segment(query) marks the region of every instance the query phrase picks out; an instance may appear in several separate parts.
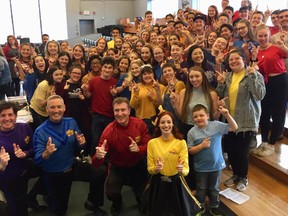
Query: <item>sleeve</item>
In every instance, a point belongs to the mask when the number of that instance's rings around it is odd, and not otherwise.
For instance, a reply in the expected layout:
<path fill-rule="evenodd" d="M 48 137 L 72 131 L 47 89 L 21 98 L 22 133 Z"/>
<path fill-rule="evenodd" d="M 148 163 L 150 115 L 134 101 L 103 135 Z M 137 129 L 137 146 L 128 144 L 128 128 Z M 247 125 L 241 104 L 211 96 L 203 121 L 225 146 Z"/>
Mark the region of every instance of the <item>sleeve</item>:
<path fill-rule="evenodd" d="M 188 148 L 190 148 L 195 145 L 193 137 L 193 133 L 190 129 L 187 134 L 187 144 Z"/>
<path fill-rule="evenodd" d="M 137 146 L 139 147 L 139 153 L 141 156 L 145 156 L 147 153 L 147 145 L 150 139 L 150 134 L 149 136 L 148 128 L 144 121 L 141 120 L 141 145 Z"/>
<path fill-rule="evenodd" d="M 213 121 L 209 123 L 211 123 L 213 122 L 214 125 L 212 125 L 213 128 L 213 126 L 217 128 L 217 132 L 218 131 L 222 134 L 228 134 L 229 130 L 229 124 L 227 123 L 222 122 L 218 121 Z"/>
<path fill-rule="evenodd" d="M 248 75 L 248 86 L 249 90 L 254 98 L 257 100 L 262 100 L 264 97 L 266 93 L 266 89 L 263 76 L 262 75 L 262 74 L 257 71 L 255 73 L 251 74 Z"/>
<path fill-rule="evenodd" d="M 149 141 L 147 145 L 147 169 L 149 173 L 153 175 L 158 173 L 155 172 L 155 171 L 156 165 L 155 167 L 155 162 L 156 160 L 154 158 L 155 154 L 154 156 L 154 151 L 153 146 L 155 146 L 154 139 L 153 139 Z"/>
<path fill-rule="evenodd" d="M 135 109 L 139 106 L 139 92 L 134 93 L 136 92 L 133 90 L 132 91 L 130 102 L 130 106 Z M 140 92 L 140 89 L 139 90 Z"/>
<path fill-rule="evenodd" d="M 188 150 L 187 145 L 185 140 L 181 140 L 180 143 L 180 147 L 181 147 L 179 155 L 179 159 L 182 163 L 183 161 L 183 171 L 182 175 L 185 176 L 187 176 L 189 172 L 189 168 L 188 155 Z"/>
<path fill-rule="evenodd" d="M 34 156 L 34 152 L 33 139 L 32 141 L 33 137 L 33 132 L 31 128 L 28 124 L 25 124 L 25 129 L 27 132 L 27 136 L 25 138 L 25 145 L 23 153 L 24 151 L 26 154 L 26 158 L 32 158 Z"/>
<path fill-rule="evenodd" d="M 36 129 L 36 130 L 33 137 L 34 148 L 35 156 L 35 163 L 40 166 L 41 166 L 44 161 L 45 161 L 42 156 L 42 153 L 45 151 L 47 142 L 48 141 L 48 137 L 43 130 L 40 130 Z"/>

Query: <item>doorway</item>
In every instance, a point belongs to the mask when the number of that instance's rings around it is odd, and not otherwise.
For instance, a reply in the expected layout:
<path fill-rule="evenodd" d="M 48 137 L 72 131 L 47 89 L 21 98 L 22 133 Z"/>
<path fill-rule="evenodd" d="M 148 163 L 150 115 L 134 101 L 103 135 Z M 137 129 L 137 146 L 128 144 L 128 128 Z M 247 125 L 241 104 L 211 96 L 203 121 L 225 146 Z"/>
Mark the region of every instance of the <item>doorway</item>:
<path fill-rule="evenodd" d="M 84 20 L 79 20 L 80 32 L 80 36 L 86 36 L 84 35 L 94 34 L 95 32 L 94 26 L 94 22 L 93 18 L 92 20 L 88 20 L 86 19 Z"/>

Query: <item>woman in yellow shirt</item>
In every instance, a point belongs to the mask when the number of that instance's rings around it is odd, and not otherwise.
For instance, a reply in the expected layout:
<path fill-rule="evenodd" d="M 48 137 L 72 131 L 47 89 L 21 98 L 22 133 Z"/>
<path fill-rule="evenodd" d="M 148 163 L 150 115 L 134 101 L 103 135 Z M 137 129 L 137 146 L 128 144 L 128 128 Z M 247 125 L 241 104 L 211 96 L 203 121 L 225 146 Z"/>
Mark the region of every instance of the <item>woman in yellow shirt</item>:
<path fill-rule="evenodd" d="M 165 111 L 159 114 L 156 124 L 155 137 L 157 138 L 152 139 L 148 142 L 147 153 L 148 172 L 152 175 L 149 182 L 150 190 L 143 193 L 149 193 L 148 200 L 148 215 L 183 215 L 187 216 L 196 215 L 201 208 L 199 203 L 192 194 L 184 178 L 189 172 L 188 159 L 188 151 L 186 143 L 182 136 L 174 125 L 174 119 L 173 114 L 167 111 Z"/>
<path fill-rule="evenodd" d="M 152 123 L 156 115 L 156 111 L 158 107 L 161 103 L 161 95 L 163 94 L 165 87 L 161 84 L 155 81 L 156 77 L 151 65 L 143 65 L 141 68 L 141 76 L 140 74 L 141 83 L 137 84 L 133 84 L 131 97 L 130 102 L 130 106 L 135 109 L 136 117 L 143 119 L 147 125 L 150 133 L 152 136 L 154 127 Z M 161 94 L 156 94 L 158 90 Z"/>

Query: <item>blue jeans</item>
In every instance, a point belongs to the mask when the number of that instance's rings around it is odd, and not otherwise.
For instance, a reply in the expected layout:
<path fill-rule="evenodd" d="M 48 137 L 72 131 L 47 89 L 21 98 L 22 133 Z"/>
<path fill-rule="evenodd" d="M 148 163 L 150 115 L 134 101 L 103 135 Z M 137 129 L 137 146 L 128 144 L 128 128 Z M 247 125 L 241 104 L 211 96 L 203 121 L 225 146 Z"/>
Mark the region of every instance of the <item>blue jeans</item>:
<path fill-rule="evenodd" d="M 92 133 L 91 131 L 92 137 L 91 154 L 92 155 L 94 155 L 96 151 L 95 149 L 98 145 L 99 140 L 102 133 L 108 124 L 109 124 L 115 119 L 112 117 L 110 117 L 102 115 L 97 113 L 93 113 L 92 116 L 92 127 L 91 125 Z"/>
<path fill-rule="evenodd" d="M 205 204 L 205 196 L 208 195 L 210 208 L 216 208 L 218 207 L 220 202 L 219 199 L 219 187 L 221 176 L 221 170 L 217 171 L 211 172 L 196 172 L 196 180 L 197 196 L 198 200 L 202 205 L 204 208 Z"/>

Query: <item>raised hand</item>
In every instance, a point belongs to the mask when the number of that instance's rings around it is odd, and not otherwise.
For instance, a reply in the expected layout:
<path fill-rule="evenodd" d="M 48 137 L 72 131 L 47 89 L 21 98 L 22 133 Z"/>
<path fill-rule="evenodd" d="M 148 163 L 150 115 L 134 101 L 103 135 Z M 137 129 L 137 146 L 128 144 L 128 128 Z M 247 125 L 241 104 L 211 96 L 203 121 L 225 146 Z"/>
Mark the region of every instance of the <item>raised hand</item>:
<path fill-rule="evenodd" d="M 110 86 L 110 92 L 112 96 L 116 96 L 118 93 L 118 92 L 115 85 L 113 86 L 114 87 Z"/>
<path fill-rule="evenodd" d="M 216 75 L 217 81 L 220 85 L 221 84 L 225 84 L 226 79 L 228 75 L 228 71 L 226 70 L 227 71 L 223 71 L 222 73 L 218 71 L 216 71 L 217 77 Z"/>
<path fill-rule="evenodd" d="M 228 97 L 224 97 L 223 99 L 219 100 L 219 96 L 218 99 L 217 106 L 220 107 L 220 106 L 225 107 L 226 103 L 225 102 L 226 99 L 228 99 Z"/>
<path fill-rule="evenodd" d="M 202 143 L 201 144 L 203 148 L 209 148 L 211 144 L 210 137 L 206 138 L 202 141 Z"/>
<path fill-rule="evenodd" d="M 259 70 L 258 63 L 257 62 L 253 62 L 250 66 L 247 67 L 248 73 L 251 74 L 252 74 Z"/>
<path fill-rule="evenodd" d="M 86 142 L 85 136 L 82 134 L 79 135 L 77 131 L 75 131 L 75 135 L 77 140 L 79 144 L 80 145 L 84 145 Z"/>
<path fill-rule="evenodd" d="M 15 144 L 15 143 L 13 143 L 13 147 L 15 156 L 18 158 L 25 158 L 26 157 L 26 153 L 22 151 L 23 150 L 19 147 L 20 146 Z"/>
<path fill-rule="evenodd" d="M 6 168 L 8 164 L 9 159 L 10 161 L 10 156 L 8 152 L 7 153 L 5 149 L 2 145 L 0 152 L 0 170 L 4 171 Z"/>
<path fill-rule="evenodd" d="M 50 157 L 50 155 L 52 155 L 56 150 L 57 152 L 57 149 L 55 145 L 55 144 L 52 143 L 52 138 L 50 137 L 49 136 L 48 141 L 46 145 L 46 150 Z"/>
<path fill-rule="evenodd" d="M 156 164 L 155 171 L 158 172 L 162 170 L 163 168 L 164 163 L 163 162 L 161 158 L 159 158 L 158 160 L 157 158 Z"/>
<path fill-rule="evenodd" d="M 152 100 L 153 100 L 155 94 L 154 93 L 153 89 L 151 89 L 147 88 L 147 95 L 151 101 Z"/>
<path fill-rule="evenodd" d="M 69 89 L 70 85 L 70 84 L 67 80 L 64 87 L 65 90 Z"/>
<path fill-rule="evenodd" d="M 177 169 L 179 174 L 182 174 L 184 166 L 183 163 L 184 165 L 184 160 L 183 162 L 180 158 L 179 161 L 176 167 L 176 169 Z"/>
<path fill-rule="evenodd" d="M 130 152 L 139 152 L 139 148 L 135 140 L 133 140 L 129 135 L 129 141 L 130 139 L 131 143 L 129 146 Z"/>
<path fill-rule="evenodd" d="M 107 144 L 107 140 L 105 139 L 103 142 L 102 146 L 101 147 L 97 146 L 96 149 L 96 157 L 99 159 L 103 159 L 107 153 L 107 151 L 105 149 Z"/>
<path fill-rule="evenodd" d="M 219 106 L 219 108 L 218 109 L 220 113 L 224 116 L 226 116 L 228 113 L 229 115 L 229 113 L 228 109 L 224 108 L 223 106 Z"/>

